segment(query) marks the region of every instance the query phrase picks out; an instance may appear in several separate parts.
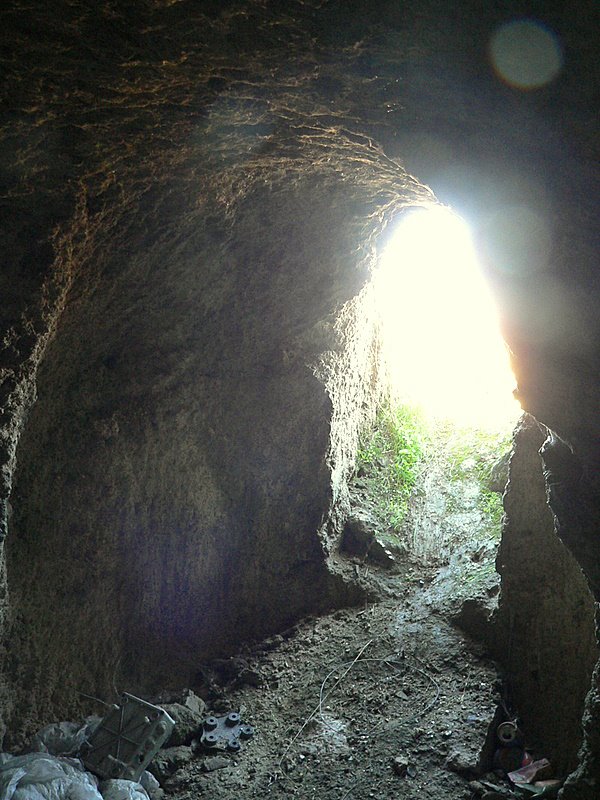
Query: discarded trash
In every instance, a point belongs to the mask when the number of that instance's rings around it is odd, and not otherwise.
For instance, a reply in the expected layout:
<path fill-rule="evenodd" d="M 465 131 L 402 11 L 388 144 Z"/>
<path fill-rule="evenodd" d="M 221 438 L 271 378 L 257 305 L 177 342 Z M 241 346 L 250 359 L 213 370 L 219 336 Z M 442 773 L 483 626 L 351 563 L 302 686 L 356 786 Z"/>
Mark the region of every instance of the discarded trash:
<path fill-rule="evenodd" d="M 127 780 L 119 779 L 112 779 L 103 782 L 100 787 L 103 800 L 149 800 L 149 796 L 141 784 Z"/>
<path fill-rule="evenodd" d="M 533 800 L 545 800 L 551 798 L 556 798 L 562 785 L 562 781 L 543 781 L 532 784 L 527 784 L 515 785 L 515 792 L 518 792 L 519 799 L 526 798 L 530 798 Z M 516 794 L 511 793 L 511 796 L 516 797 Z"/>
<path fill-rule="evenodd" d="M 496 736 L 499 746 L 494 753 L 493 764 L 496 769 L 500 769 L 507 773 L 517 770 L 530 764 L 533 760 L 532 756 L 524 749 L 524 736 L 515 721 L 505 721 L 498 725 L 496 732 Z"/>
<path fill-rule="evenodd" d="M 208 750 L 227 750 L 231 752 L 236 752 L 240 749 L 242 742 L 253 737 L 254 733 L 253 727 L 241 721 L 239 713 L 231 712 L 221 717 L 209 716 L 204 719 L 202 729 L 202 735 L 195 743 L 196 748 L 199 746 Z"/>
<path fill-rule="evenodd" d="M 84 770 L 79 760 L 70 758 L 52 756 L 47 754 L 31 753 L 10 758 L 0 765 L 0 799 L 5 800 L 66 800 L 102 800 L 102 796 L 98 790 L 96 779 Z"/>
<path fill-rule="evenodd" d="M 192 748 L 180 746 L 160 750 L 172 733 L 175 723 L 165 709 L 125 693 L 118 705 L 113 705 L 105 717 L 89 717 L 83 723 L 63 722 L 46 726 L 33 737 L 29 746 L 39 751 L 16 756 L 0 752 L 0 800 L 160 800 L 165 794 L 155 776 L 144 769 L 156 755 L 152 770 L 159 775 L 169 775 L 173 770 L 156 769 L 166 760 L 186 763 L 193 757 Z M 223 751 L 238 752 L 243 742 L 254 735 L 253 727 L 243 722 L 239 713 L 233 711 L 221 717 L 210 716 L 200 720 L 200 738 L 193 743 L 207 752 Z M 233 763 L 228 758 L 216 754 L 206 760 L 205 772 L 220 769 Z M 202 702 L 190 693 L 192 705 L 184 709 L 195 717 Z M 174 759 L 173 753 L 185 753 L 185 758 Z M 82 760 L 65 755 L 81 755 Z"/>
<path fill-rule="evenodd" d="M 526 766 L 534 760 L 531 755 L 520 747 L 502 747 L 497 749 L 494 755 L 494 760 L 493 764 L 496 769 L 500 769 L 507 774 Z"/>
<path fill-rule="evenodd" d="M 509 797 L 514 794 L 505 787 L 496 784 L 486 780 L 482 780 L 478 783 L 487 790 Z"/>
<path fill-rule="evenodd" d="M 76 755 L 84 743 L 92 734 L 102 720 L 100 716 L 87 717 L 84 723 L 62 722 L 49 725 L 40 730 L 32 739 L 28 748 L 30 752 L 43 753 L 48 753 L 55 756 L 61 756 Z"/>
<path fill-rule="evenodd" d="M 529 764 L 509 773 L 508 777 L 514 784 L 531 784 L 538 778 L 548 777 L 550 766 L 550 762 L 544 758 Z"/>
<path fill-rule="evenodd" d="M 87 769 L 105 779 L 115 779 L 124 778 L 130 781 L 138 781 L 149 763 L 170 735 L 175 724 L 172 718 L 161 708 L 146 702 L 125 692 L 121 699 L 120 705 L 114 705 L 81 748 L 80 752 Z"/>
<path fill-rule="evenodd" d="M 504 746 L 520 746 L 522 743 L 522 736 L 516 723 L 508 721 L 500 724 L 497 729 L 497 737 L 500 744 Z"/>

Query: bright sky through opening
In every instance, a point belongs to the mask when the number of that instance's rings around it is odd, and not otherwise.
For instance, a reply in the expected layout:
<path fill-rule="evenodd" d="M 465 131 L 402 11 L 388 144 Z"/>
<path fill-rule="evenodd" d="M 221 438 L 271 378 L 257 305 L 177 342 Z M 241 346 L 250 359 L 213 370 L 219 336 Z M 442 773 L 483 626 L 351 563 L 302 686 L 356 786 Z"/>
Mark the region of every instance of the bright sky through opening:
<path fill-rule="evenodd" d="M 480 269 L 468 227 L 462 219 L 446 208 L 435 206 L 430 209 L 417 209 L 404 214 L 384 254 L 377 278 L 378 298 L 384 333 L 384 349 L 388 360 L 392 387 L 399 400 L 414 402 L 435 417 L 449 420 L 459 425 L 495 430 L 515 422 L 522 410 L 512 395 L 515 384 L 506 346 L 501 336 L 496 308 Z"/>

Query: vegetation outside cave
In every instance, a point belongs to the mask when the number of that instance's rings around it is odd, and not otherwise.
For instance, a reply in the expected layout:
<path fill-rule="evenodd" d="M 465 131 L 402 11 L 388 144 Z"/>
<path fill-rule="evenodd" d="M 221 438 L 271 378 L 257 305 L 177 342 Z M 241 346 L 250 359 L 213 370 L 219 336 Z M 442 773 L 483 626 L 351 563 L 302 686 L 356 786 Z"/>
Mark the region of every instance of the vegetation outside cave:
<path fill-rule="evenodd" d="M 351 483 L 352 513 L 368 521 L 369 533 L 384 546 L 399 563 L 410 561 L 441 568 L 451 566 L 450 573 L 455 594 L 463 599 L 471 593 L 496 594 L 499 579 L 495 571 L 494 561 L 499 542 L 503 510 L 502 495 L 506 483 L 513 426 L 505 422 L 494 429 L 469 426 L 427 414 L 419 405 L 388 399 L 380 407 L 373 424 L 363 431 L 357 456 L 355 475 Z M 432 581 L 449 578 L 443 569 Z"/>

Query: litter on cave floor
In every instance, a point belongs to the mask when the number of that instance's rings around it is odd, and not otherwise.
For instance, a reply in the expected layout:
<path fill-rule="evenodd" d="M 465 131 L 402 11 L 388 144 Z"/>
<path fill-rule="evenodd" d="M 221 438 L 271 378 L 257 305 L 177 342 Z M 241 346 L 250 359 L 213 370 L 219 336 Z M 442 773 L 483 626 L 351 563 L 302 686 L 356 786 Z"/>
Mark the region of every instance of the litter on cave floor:
<path fill-rule="evenodd" d="M 372 574 L 381 598 L 360 608 L 340 610 L 326 616 L 307 619 L 287 631 L 243 649 L 237 656 L 202 665 L 194 691 L 166 690 L 152 700 L 176 721 L 170 740 L 159 751 L 138 784 L 92 782 L 82 800 L 169 800 L 194 800 L 205 797 L 226 799 L 284 797 L 367 800 L 372 797 L 417 800 L 473 800 L 495 791 L 506 800 L 531 796 L 530 790 L 518 789 L 494 770 L 493 759 L 498 746 L 497 727 L 503 720 L 498 711 L 502 692 L 498 674 L 483 645 L 473 642 L 456 626 L 447 584 L 413 563 L 399 582 L 387 573 Z M 239 749 L 200 747 L 198 733 L 206 734 L 206 717 L 216 717 L 222 727 L 234 708 L 234 723 L 250 720 L 255 736 L 246 738 Z M 80 725 L 50 726 L 63 754 L 81 746 L 85 725 L 99 724 L 97 716 Z M 21 793 L 10 800 L 38 800 L 38 796 Z M 44 735 L 41 731 L 31 746 L 43 747 Z M 72 763 L 74 758 L 60 754 L 56 758 Z M 53 795 L 49 800 L 64 800 L 62 795 Z M 6 763 L 0 776 L 7 777 Z"/>
<path fill-rule="evenodd" d="M 46 726 L 32 738 L 28 752 L 18 755 L 0 754 L 0 800 L 139 800 L 160 800 L 164 795 L 158 779 L 169 775 L 178 760 L 168 757 L 187 743 L 195 754 L 238 753 L 245 742 L 252 738 L 254 729 L 242 721 L 239 713 L 232 711 L 220 717 L 200 714 L 205 705 L 193 692 L 187 691 L 181 702 L 168 705 L 173 717 L 164 709 L 126 693 L 109 710 L 104 718 L 90 716 L 83 723 L 63 722 Z M 206 772 L 230 765 L 226 758 L 217 756 L 203 759 L 202 765 Z M 151 761 L 151 771 L 145 771 Z"/>
<path fill-rule="evenodd" d="M 438 514 L 439 489 L 427 491 L 415 508 L 411 522 L 431 522 L 431 536 L 441 536 L 445 547 L 433 547 L 433 537 L 421 551 L 396 550 L 390 560 L 385 546 L 379 550 L 361 540 L 363 522 L 373 519 L 358 486 L 356 517 L 354 549 L 346 554 L 369 599 L 364 605 L 305 619 L 280 634 L 243 646 L 237 655 L 199 665 L 191 689 L 167 688 L 149 700 L 176 722 L 169 739 L 152 760 L 138 783 L 93 781 L 79 800 L 169 800 L 228 800 L 296 797 L 302 800 L 441 800 L 518 800 L 530 796 L 555 797 L 561 782 L 537 771 L 545 754 L 532 749 L 515 720 L 518 709 L 506 709 L 502 680 L 484 642 L 466 635 L 479 633 L 497 601 L 499 578 L 494 568 L 497 540 L 482 519 L 469 476 L 452 483 L 452 498 L 457 506 L 463 488 L 467 502 L 451 518 L 452 539 L 447 515 Z M 73 761 L 96 718 L 80 724 L 61 723 L 59 734 L 74 737 L 69 748 L 63 742 L 55 757 Z M 3 765 L 0 777 L 21 791 L 17 778 Z M 10 800 L 39 800 L 38 796 L 14 793 Z M 32 743 L 32 749 L 43 746 L 43 732 Z M 516 774 L 538 762 L 534 772 Z M 440 517 L 440 530 L 432 525 Z M 57 794 L 48 800 L 64 800 Z"/>

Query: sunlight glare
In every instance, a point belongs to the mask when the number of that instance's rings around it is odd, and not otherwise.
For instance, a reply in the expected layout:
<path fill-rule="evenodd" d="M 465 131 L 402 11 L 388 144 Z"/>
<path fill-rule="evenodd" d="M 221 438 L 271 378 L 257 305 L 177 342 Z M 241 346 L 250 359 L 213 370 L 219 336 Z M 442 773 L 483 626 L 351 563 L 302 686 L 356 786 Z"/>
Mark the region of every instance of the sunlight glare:
<path fill-rule="evenodd" d="M 506 346 L 500 334 L 497 311 L 480 269 L 467 224 L 446 207 L 434 206 L 430 209 L 418 209 L 404 214 L 385 252 L 376 278 L 379 304 L 383 328 L 383 345 L 393 389 L 399 399 L 419 404 L 431 415 L 465 426 L 492 429 L 515 422 L 522 411 L 512 394 L 515 384 Z"/>

